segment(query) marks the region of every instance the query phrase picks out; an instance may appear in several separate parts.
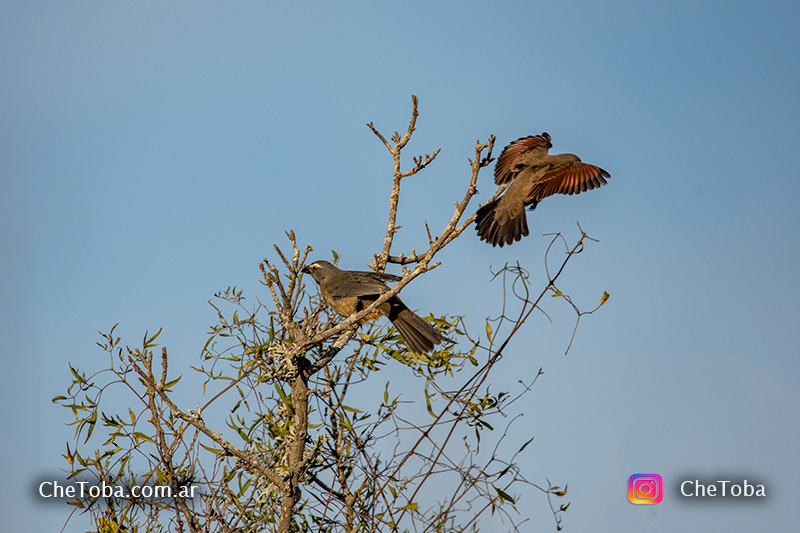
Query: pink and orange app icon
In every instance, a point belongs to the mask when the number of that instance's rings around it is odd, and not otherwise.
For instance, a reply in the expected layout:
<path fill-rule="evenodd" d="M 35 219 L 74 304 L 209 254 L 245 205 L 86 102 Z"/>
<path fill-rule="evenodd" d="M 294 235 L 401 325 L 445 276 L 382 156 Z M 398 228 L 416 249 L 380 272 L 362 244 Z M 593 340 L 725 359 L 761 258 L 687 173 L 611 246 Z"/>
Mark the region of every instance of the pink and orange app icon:
<path fill-rule="evenodd" d="M 635 504 L 657 504 L 662 501 L 663 489 L 663 485 L 662 476 L 655 474 L 636 474 L 629 477 L 628 486 L 628 497 L 631 502 Z"/>

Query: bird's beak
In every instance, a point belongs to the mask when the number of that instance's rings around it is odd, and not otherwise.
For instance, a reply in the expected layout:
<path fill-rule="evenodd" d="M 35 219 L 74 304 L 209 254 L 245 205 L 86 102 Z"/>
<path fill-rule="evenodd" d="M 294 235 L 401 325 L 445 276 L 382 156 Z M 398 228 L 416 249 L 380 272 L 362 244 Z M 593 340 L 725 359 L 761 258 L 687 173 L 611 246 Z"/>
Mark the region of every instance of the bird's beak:
<path fill-rule="evenodd" d="M 301 273 L 310 274 L 311 272 L 311 271 L 308 266 L 306 266 L 300 271 Z"/>

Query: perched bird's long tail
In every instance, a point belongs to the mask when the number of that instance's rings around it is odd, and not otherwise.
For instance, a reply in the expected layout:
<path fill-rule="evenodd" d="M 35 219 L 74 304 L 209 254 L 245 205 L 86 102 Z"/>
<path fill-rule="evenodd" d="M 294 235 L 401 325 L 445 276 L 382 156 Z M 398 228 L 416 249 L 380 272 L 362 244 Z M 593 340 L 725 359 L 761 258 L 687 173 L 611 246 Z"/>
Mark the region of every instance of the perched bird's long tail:
<path fill-rule="evenodd" d="M 403 338 L 410 351 L 421 354 L 432 352 L 435 345 L 446 339 L 437 329 L 410 310 L 398 299 L 393 298 L 389 301 L 391 305 L 391 312 L 387 316 Z"/>

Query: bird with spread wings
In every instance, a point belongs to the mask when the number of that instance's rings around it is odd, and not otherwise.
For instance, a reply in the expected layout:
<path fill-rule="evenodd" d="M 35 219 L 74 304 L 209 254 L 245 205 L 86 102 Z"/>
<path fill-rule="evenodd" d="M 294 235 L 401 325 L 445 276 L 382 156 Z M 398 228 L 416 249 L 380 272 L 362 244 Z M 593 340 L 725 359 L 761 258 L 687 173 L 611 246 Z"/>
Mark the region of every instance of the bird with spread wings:
<path fill-rule="evenodd" d="M 573 154 L 548 155 L 548 149 L 552 147 L 550 135 L 546 132 L 539 135 L 521 138 L 506 146 L 497 161 L 495 169 L 495 183 L 500 186 L 510 184 L 503 195 L 478 209 L 476 220 L 477 232 L 480 238 L 493 246 L 511 244 L 529 234 L 525 208 L 534 209 L 540 200 L 554 194 L 576 194 L 605 185 L 610 174 L 601 168 L 581 161 L 579 157 Z"/>

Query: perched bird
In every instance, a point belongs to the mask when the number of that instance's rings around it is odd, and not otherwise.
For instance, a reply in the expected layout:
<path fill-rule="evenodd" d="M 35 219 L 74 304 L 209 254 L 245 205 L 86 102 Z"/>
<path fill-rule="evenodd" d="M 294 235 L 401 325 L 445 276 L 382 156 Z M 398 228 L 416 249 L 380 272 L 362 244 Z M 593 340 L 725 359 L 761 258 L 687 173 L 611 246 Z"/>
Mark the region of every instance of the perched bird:
<path fill-rule="evenodd" d="M 526 205 L 532 211 L 541 199 L 554 194 L 575 194 L 605 185 L 610 174 L 601 168 L 582 162 L 575 154 L 548 155 L 548 149 L 552 147 L 550 135 L 546 132 L 539 135 L 521 138 L 506 146 L 496 162 L 494 182 L 498 185 L 511 184 L 502 196 L 478 209 L 476 220 L 477 232 L 480 238 L 494 246 L 510 244 L 529 234 L 525 211 Z"/>
<path fill-rule="evenodd" d="M 346 317 L 366 308 L 382 294 L 390 289 L 383 281 L 401 281 L 400 277 L 383 273 L 340 270 L 327 261 L 316 261 L 303 268 L 301 272 L 310 274 L 318 284 L 323 301 L 337 313 Z M 364 322 L 383 316 L 387 316 L 403 338 L 410 351 L 422 354 L 432 352 L 435 345 L 446 339 L 437 329 L 410 310 L 397 296 L 393 296 L 364 318 Z"/>

